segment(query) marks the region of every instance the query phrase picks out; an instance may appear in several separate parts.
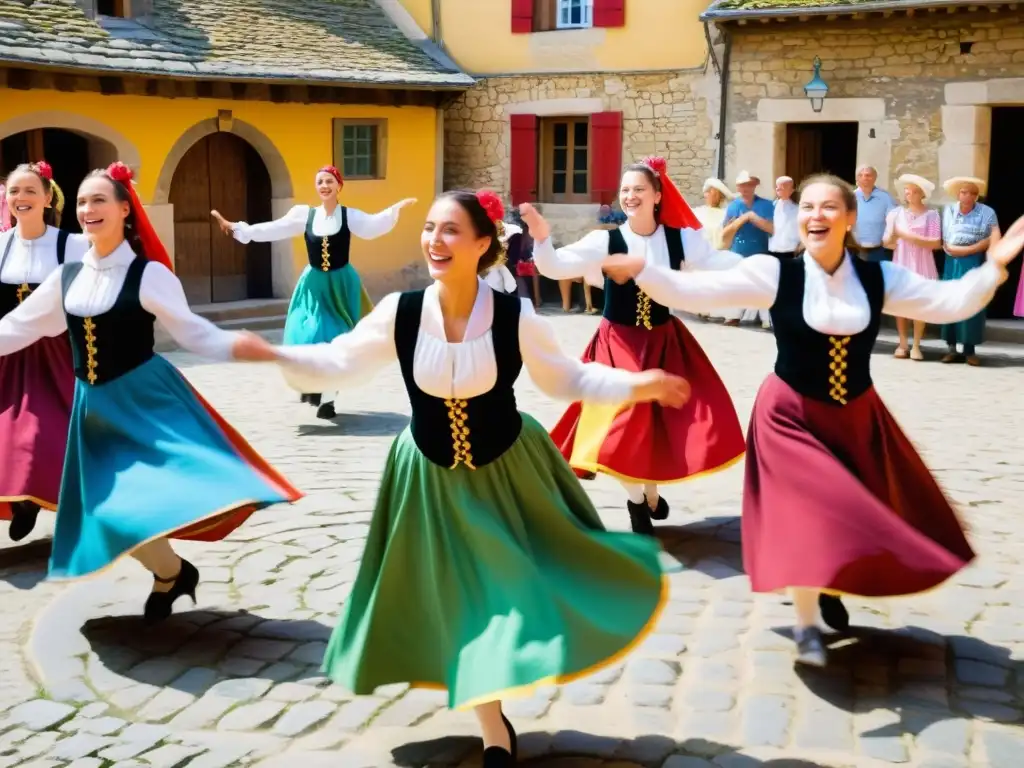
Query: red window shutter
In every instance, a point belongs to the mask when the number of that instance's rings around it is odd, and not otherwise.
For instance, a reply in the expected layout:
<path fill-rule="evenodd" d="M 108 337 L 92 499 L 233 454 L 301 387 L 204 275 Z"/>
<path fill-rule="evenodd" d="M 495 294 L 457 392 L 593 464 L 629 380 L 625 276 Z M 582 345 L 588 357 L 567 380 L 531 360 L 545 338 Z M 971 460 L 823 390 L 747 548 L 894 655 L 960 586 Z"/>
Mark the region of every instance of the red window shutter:
<path fill-rule="evenodd" d="M 621 27 L 625 26 L 625 4 L 626 0 L 593 0 L 593 27 Z"/>
<path fill-rule="evenodd" d="M 538 119 L 536 115 L 514 114 L 510 116 L 511 138 L 510 161 L 510 180 L 512 205 L 518 205 L 525 202 L 533 202 L 537 200 L 538 136 Z"/>
<path fill-rule="evenodd" d="M 533 20 L 534 0 L 512 0 L 511 9 L 511 29 L 512 33 L 531 33 L 533 30 Z"/>
<path fill-rule="evenodd" d="M 591 198 L 594 203 L 611 204 L 615 200 L 621 177 L 622 155 L 622 112 L 605 112 L 591 115 Z"/>

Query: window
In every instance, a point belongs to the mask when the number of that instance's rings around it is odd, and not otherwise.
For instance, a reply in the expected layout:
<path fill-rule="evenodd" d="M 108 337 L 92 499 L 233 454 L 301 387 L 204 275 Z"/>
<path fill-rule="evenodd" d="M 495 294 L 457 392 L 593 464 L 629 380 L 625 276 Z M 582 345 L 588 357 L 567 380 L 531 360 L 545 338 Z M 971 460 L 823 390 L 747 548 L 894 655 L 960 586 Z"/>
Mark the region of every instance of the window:
<path fill-rule="evenodd" d="M 129 14 L 131 0 L 95 0 L 95 15 L 118 18 L 129 18 Z"/>
<path fill-rule="evenodd" d="M 592 0 L 557 0 L 557 12 L 556 27 L 560 29 L 571 28 L 590 27 L 592 23 Z"/>
<path fill-rule="evenodd" d="M 385 177 L 386 163 L 386 121 L 373 119 L 363 120 L 336 120 L 334 122 L 334 163 L 341 171 L 344 179 L 381 179 Z"/>
<path fill-rule="evenodd" d="M 541 188 L 540 192 L 542 201 L 561 203 L 585 203 L 590 201 L 590 120 L 586 117 L 556 118 L 543 118 L 540 125 L 541 150 L 540 154 Z"/>

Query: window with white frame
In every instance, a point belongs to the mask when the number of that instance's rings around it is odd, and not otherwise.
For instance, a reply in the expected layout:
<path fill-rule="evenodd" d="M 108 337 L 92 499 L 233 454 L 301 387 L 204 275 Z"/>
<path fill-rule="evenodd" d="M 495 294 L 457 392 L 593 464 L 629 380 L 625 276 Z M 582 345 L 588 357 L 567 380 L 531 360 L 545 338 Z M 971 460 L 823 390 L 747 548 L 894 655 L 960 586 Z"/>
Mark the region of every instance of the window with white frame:
<path fill-rule="evenodd" d="M 592 27 L 593 5 L 593 0 L 558 0 L 556 25 L 558 29 Z"/>

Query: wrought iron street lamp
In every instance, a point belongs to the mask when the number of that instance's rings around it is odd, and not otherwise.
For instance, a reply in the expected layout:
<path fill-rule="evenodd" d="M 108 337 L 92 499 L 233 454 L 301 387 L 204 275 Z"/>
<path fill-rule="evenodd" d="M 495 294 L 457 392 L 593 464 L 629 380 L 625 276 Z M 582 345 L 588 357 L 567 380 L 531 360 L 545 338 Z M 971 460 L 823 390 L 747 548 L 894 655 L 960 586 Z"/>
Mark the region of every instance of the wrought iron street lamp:
<path fill-rule="evenodd" d="M 820 73 L 821 67 L 821 60 L 816 56 L 813 63 L 814 71 L 813 77 L 804 88 L 805 95 L 811 102 L 812 109 L 816 114 L 822 111 L 825 99 L 827 96 L 829 88 L 822 78 Z"/>

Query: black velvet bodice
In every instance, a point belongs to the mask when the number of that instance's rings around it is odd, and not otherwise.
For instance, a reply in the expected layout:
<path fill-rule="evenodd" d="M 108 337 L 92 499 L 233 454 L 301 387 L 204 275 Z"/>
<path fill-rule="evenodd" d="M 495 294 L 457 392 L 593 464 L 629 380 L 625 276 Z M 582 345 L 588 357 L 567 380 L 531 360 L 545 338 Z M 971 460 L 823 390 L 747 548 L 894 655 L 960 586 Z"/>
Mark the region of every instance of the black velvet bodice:
<path fill-rule="evenodd" d="M 604 283 L 604 302 L 603 317 L 614 323 L 651 328 L 668 322 L 671 317 L 670 309 L 650 299 L 633 280 L 621 285 L 606 277 Z M 686 259 L 679 229 L 663 227 L 670 260 L 670 267 L 675 270 L 679 270 Z M 628 253 L 628 246 L 620 229 L 609 230 L 608 255 Z"/>
<path fill-rule="evenodd" d="M 10 284 L 0 282 L 0 317 L 4 316 L 15 308 L 40 286 L 34 283 Z M 69 232 L 62 230 L 57 234 L 56 251 L 58 265 L 64 265 Z M 16 235 L 12 232 L 8 239 L 0 261 L 0 270 L 1 272 L 5 263 L 13 246 Z"/>
<path fill-rule="evenodd" d="M 338 232 L 329 236 L 317 236 L 313 234 L 313 223 L 317 208 L 311 206 L 308 214 L 304 236 L 307 253 L 308 261 L 312 269 L 325 272 L 337 270 L 347 266 L 349 262 L 351 235 L 348 225 L 347 209 L 341 205 L 341 226 Z"/>

